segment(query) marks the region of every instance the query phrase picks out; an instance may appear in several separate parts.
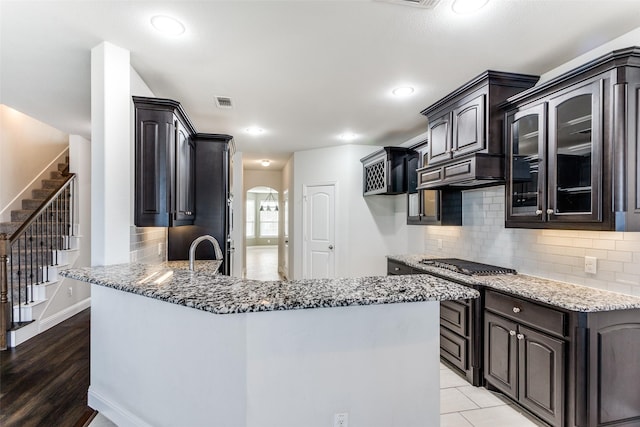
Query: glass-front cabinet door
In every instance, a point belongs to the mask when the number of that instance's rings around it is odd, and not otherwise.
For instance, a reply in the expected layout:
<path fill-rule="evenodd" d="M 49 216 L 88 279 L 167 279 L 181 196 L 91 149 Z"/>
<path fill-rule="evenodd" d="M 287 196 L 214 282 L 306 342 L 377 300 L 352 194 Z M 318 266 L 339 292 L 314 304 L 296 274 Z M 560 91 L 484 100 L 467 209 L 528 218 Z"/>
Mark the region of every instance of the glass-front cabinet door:
<path fill-rule="evenodd" d="M 507 118 L 509 133 L 509 158 L 507 174 L 508 183 L 507 206 L 507 221 L 518 222 L 525 222 L 544 221 L 546 208 L 545 190 L 546 184 L 545 161 L 545 151 L 546 143 L 545 132 L 546 104 L 542 104 L 510 114 Z"/>
<path fill-rule="evenodd" d="M 601 118 L 602 81 L 598 80 L 549 100 L 549 146 L 547 212 L 548 221 L 567 222 L 593 222 L 602 221 L 601 183 L 602 167 L 602 141 Z"/>

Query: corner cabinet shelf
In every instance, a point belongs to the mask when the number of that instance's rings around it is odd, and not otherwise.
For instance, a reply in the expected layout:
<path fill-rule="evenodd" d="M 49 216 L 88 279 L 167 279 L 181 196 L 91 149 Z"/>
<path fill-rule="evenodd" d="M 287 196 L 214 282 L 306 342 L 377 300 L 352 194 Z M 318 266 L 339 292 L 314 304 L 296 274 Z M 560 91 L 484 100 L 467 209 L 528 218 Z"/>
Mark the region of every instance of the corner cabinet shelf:
<path fill-rule="evenodd" d="M 418 176 L 417 171 L 426 160 L 429 144 L 425 141 L 411 147 L 415 152 L 407 157 L 407 225 L 462 225 L 462 192 L 456 189 L 450 190 L 418 190 L 417 183 Z"/>
<path fill-rule="evenodd" d="M 135 108 L 135 201 L 134 224 L 140 227 L 164 227 L 193 224 L 195 216 L 195 167 L 195 143 L 193 137 L 195 133 L 193 126 L 179 103 L 168 99 L 139 97 L 133 97 Z"/>
<path fill-rule="evenodd" d="M 543 84 L 509 98 L 504 105 L 507 143 L 506 227 L 631 231 L 640 231 L 640 176 L 636 160 L 640 147 L 638 104 L 640 100 L 640 47 L 632 47 L 607 54 Z"/>
<path fill-rule="evenodd" d="M 380 195 L 394 195 L 406 193 L 407 189 L 406 172 L 406 167 L 407 157 L 412 154 L 412 150 L 400 147 L 384 147 L 383 149 L 375 152 L 361 159 L 363 170 L 363 196 Z"/>

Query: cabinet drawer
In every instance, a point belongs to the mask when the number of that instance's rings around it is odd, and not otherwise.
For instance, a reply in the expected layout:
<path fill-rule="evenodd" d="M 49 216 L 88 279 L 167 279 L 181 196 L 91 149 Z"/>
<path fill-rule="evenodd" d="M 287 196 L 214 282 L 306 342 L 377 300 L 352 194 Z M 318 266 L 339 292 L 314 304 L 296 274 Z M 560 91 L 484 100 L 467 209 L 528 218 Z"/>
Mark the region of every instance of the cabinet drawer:
<path fill-rule="evenodd" d="M 414 274 L 414 270 L 412 268 L 401 263 L 396 262 L 388 260 L 388 269 L 387 274 L 390 275 L 403 275 Z"/>
<path fill-rule="evenodd" d="M 487 290 L 485 294 L 485 308 L 509 318 L 562 337 L 566 336 L 566 314 L 562 312 L 546 307 L 518 298 Z"/>
<path fill-rule="evenodd" d="M 468 367 L 468 352 L 468 340 L 456 334 L 441 326 L 440 329 L 440 355 L 455 366 L 466 371 Z"/>
<path fill-rule="evenodd" d="M 442 301 L 440 305 L 440 324 L 445 327 L 458 334 L 465 336 L 467 335 L 467 323 L 469 307 L 465 305 L 452 301 Z"/>

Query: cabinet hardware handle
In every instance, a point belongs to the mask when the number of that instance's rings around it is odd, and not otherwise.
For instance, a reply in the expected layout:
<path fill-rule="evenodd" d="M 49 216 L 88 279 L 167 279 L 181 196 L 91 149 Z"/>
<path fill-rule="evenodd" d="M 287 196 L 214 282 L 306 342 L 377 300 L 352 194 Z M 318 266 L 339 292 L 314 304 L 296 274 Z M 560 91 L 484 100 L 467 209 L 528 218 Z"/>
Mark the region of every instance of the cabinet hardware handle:
<path fill-rule="evenodd" d="M 515 336 L 516 335 L 516 331 L 514 330 L 510 330 L 509 333 L 511 336 Z"/>
<path fill-rule="evenodd" d="M 519 313 L 521 310 L 521 308 L 517 307 L 513 307 L 513 309 L 512 309 L 514 313 Z"/>
<path fill-rule="evenodd" d="M 334 248 L 334 246 L 333 245 L 329 245 L 328 248 L 329 250 L 333 250 Z"/>
<path fill-rule="evenodd" d="M 535 211 L 536 215 L 540 215 L 544 212 L 540 209 L 539 209 Z"/>
<path fill-rule="evenodd" d="M 552 209 L 547 209 L 546 213 L 550 215 L 554 213 L 554 210 Z"/>
<path fill-rule="evenodd" d="M 395 271 L 399 271 L 401 269 L 399 267 L 395 267 L 394 269 Z"/>
<path fill-rule="evenodd" d="M 517 339 L 520 340 L 524 339 L 524 335 L 520 333 L 521 334 L 517 334 Z"/>

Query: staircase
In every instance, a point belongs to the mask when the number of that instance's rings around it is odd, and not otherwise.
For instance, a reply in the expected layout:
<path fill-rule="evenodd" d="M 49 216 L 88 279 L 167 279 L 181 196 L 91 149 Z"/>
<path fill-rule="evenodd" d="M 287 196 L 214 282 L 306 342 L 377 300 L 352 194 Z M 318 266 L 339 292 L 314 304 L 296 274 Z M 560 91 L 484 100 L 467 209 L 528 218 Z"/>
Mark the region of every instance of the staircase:
<path fill-rule="evenodd" d="M 31 199 L 22 199 L 22 209 L 11 211 L 11 222 L 0 222 L 0 233 L 5 233 L 9 237 L 23 224 L 36 209 L 38 209 L 47 198 L 64 183 L 69 174 L 69 160 L 67 155 L 64 163 L 59 163 L 56 171 L 51 172 L 49 179 L 42 180 L 42 185 L 40 189 L 33 190 Z"/>
<path fill-rule="evenodd" d="M 76 230 L 76 220 L 74 211 L 75 175 L 69 173 L 68 158 L 65 163 L 58 164 L 58 170 L 51 173 L 50 178 L 42 180 L 42 188 L 33 190 L 31 199 L 22 199 L 22 209 L 11 211 L 11 222 L 0 222 L 0 329 L 0 348 L 13 347 L 40 332 L 42 328 L 38 323 L 53 296 L 60 290 L 62 278 L 58 278 L 58 272 L 72 263 L 77 256 L 79 242 Z"/>

